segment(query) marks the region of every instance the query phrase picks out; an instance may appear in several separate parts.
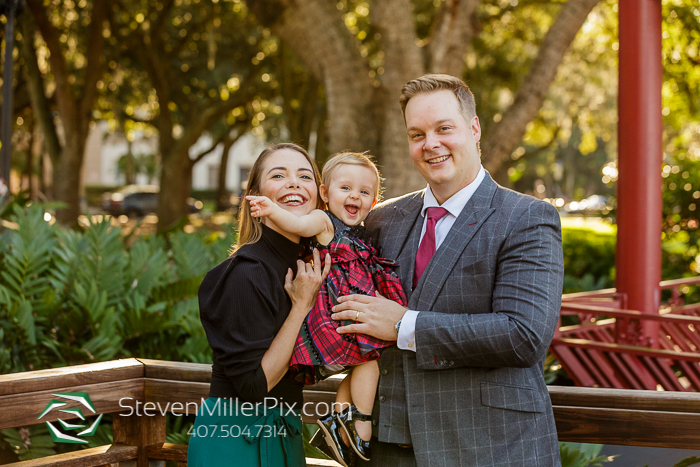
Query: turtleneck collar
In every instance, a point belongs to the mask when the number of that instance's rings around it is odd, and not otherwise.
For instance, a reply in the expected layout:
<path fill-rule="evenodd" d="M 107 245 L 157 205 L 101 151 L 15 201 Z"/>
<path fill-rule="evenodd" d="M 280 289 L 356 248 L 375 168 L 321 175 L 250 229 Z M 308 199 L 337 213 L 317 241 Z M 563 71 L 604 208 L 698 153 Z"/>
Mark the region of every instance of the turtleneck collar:
<path fill-rule="evenodd" d="M 268 248 L 286 264 L 295 265 L 303 246 L 299 243 L 293 242 L 281 234 L 261 223 L 262 227 L 262 235 L 260 241 L 264 243 Z"/>

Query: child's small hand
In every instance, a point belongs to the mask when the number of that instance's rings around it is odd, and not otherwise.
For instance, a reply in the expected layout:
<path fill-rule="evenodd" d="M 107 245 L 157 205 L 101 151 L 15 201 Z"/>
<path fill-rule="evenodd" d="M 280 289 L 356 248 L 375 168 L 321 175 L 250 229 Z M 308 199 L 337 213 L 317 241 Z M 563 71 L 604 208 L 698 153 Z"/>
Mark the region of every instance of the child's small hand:
<path fill-rule="evenodd" d="M 273 211 L 275 205 L 268 197 L 264 196 L 246 196 L 246 199 L 250 202 L 250 206 L 251 212 L 252 217 L 266 217 L 271 215 Z"/>

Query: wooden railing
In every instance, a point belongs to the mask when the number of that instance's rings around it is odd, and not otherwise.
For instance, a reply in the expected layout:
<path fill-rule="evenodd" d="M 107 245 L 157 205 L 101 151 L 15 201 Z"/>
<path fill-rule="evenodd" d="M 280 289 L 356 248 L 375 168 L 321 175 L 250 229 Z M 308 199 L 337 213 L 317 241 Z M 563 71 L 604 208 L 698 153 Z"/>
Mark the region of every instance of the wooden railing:
<path fill-rule="evenodd" d="M 210 365 L 139 359 L 127 359 L 101 363 L 5 375 L 0 375 L 0 429 L 27 426 L 58 419 L 51 413 L 38 420 L 40 414 L 56 392 L 87 392 L 98 414 L 113 414 L 113 444 L 9 465 L 16 467 L 62 466 L 69 467 L 85 467 L 111 465 L 144 467 L 164 464 L 167 459 L 186 466 L 187 446 L 166 443 L 166 413 L 192 413 L 208 393 L 211 370 Z M 549 386 L 560 441 L 696 449 L 700 447 L 700 394 Z M 305 422 L 314 423 L 317 414 L 324 415 L 332 401 L 340 379 L 331 379 L 305 390 Z M 307 459 L 309 466 L 338 465 L 330 461 Z M 133 411 L 138 402 L 142 415 L 121 416 Z M 71 414 L 61 413 L 61 419 L 68 420 Z M 143 416 L 145 407 L 153 416 Z M 64 407 L 78 407 L 78 403 Z"/>

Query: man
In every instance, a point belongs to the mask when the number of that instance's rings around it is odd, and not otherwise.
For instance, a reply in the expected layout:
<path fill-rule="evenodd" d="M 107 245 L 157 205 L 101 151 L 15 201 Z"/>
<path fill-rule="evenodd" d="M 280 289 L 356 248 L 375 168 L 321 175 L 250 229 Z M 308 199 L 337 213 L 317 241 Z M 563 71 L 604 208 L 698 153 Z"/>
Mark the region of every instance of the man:
<path fill-rule="evenodd" d="M 556 429 L 550 400 L 543 376 L 543 363 L 557 323 L 562 289 L 563 269 L 560 224 L 557 211 L 549 204 L 498 186 L 481 167 L 479 145 L 481 131 L 471 91 L 460 79 L 445 75 L 426 75 L 406 84 L 400 100 L 406 124 L 411 158 L 429 185 L 426 189 L 387 201 L 373 210 L 365 223 L 385 257 L 396 260 L 409 301 L 407 309 L 382 297 L 346 296 L 335 309 L 334 319 L 355 319 L 359 323 L 339 328 L 339 332 L 358 332 L 397 341 L 397 346 L 385 349 L 379 362 L 381 376 L 372 420 L 378 440 L 373 440 L 371 466 L 560 466 Z"/>

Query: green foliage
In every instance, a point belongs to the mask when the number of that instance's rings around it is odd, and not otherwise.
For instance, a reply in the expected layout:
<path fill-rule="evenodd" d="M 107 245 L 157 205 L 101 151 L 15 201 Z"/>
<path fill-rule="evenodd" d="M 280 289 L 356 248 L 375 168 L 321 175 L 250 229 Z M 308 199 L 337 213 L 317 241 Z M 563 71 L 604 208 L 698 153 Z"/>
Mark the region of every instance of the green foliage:
<path fill-rule="evenodd" d="M 614 287 L 616 231 L 612 229 L 609 233 L 581 228 L 564 227 L 562 231 L 565 273 L 564 282 L 564 293 L 580 292 Z M 664 212 L 669 212 L 663 225 L 664 229 L 662 247 L 662 281 L 696 275 L 700 272 L 698 260 L 700 244 L 700 233 L 697 228 L 689 228 L 698 220 L 692 217 L 693 211 L 686 209 L 683 215 L 683 210 L 667 206 L 665 202 Z M 685 196 L 692 199 L 694 191 L 684 191 Z M 682 222 L 685 228 L 674 228 L 679 225 L 674 222 Z M 698 172 L 692 176 L 697 177 L 700 172 L 700 165 L 697 166 Z M 678 171 L 678 177 L 682 178 L 683 172 Z M 700 198 L 700 191 L 696 191 L 698 198 Z M 676 217 L 675 210 L 680 214 Z"/>
<path fill-rule="evenodd" d="M 562 241 L 563 245 L 565 277 L 564 284 L 564 293 L 578 292 L 612 287 L 614 283 L 615 249 L 615 234 L 597 232 L 581 228 L 563 228 L 562 233 Z"/>
<path fill-rule="evenodd" d="M 569 377 L 563 369 L 561 365 L 557 360 L 555 356 L 548 351 L 544 363 L 544 378 L 547 385 L 553 384 L 554 385 L 569 385 L 573 384 Z"/>
<path fill-rule="evenodd" d="M 602 466 L 603 463 L 611 462 L 615 456 L 600 456 L 598 455 L 602 449 L 603 445 L 597 444 L 559 442 L 560 449 L 561 461 L 562 467 L 575 467 Z"/>
<path fill-rule="evenodd" d="M 18 229 L 0 231 L 0 336 L 5 344 L 0 351 L 0 374 L 102 361 L 134 356 L 171 360 L 204 362 L 211 361 L 211 352 L 199 320 L 196 294 L 205 273 L 224 259 L 233 240 L 232 235 L 176 232 L 166 238 L 157 236 L 138 238 L 128 246 L 119 229 L 111 227 L 109 219 L 88 225 L 83 231 L 72 231 L 45 222 L 42 207 L 34 206 L 24 209 L 17 206 L 9 219 Z"/>
<path fill-rule="evenodd" d="M 168 413 L 167 418 L 168 431 L 170 432 L 166 436 L 166 442 L 176 444 L 185 445 L 189 444 L 190 437 L 188 434 L 189 430 L 193 427 L 193 421 L 190 420 L 191 416 L 176 416 Z"/>
<path fill-rule="evenodd" d="M 39 458 L 55 454 L 55 445 L 45 424 L 16 429 L 8 429 L 0 430 L 1 438 L 21 461 Z"/>
<path fill-rule="evenodd" d="M 663 220 L 662 226 L 664 241 L 664 276 L 668 275 L 669 270 L 682 270 L 682 277 L 700 273 L 700 209 L 700 124 L 687 136 L 692 140 L 688 143 L 691 148 L 680 152 L 675 156 L 670 158 L 662 170 L 664 189 Z"/>
<path fill-rule="evenodd" d="M 675 464 L 674 467 L 688 467 L 700 464 L 700 457 L 696 456 L 691 456 L 693 457 L 686 458 Z"/>
<path fill-rule="evenodd" d="M 309 458 L 322 459 L 329 459 L 326 455 L 318 449 L 310 444 L 311 439 L 319 428 L 316 424 L 308 424 L 304 423 L 303 426 L 302 432 L 304 444 L 305 457 Z"/>

